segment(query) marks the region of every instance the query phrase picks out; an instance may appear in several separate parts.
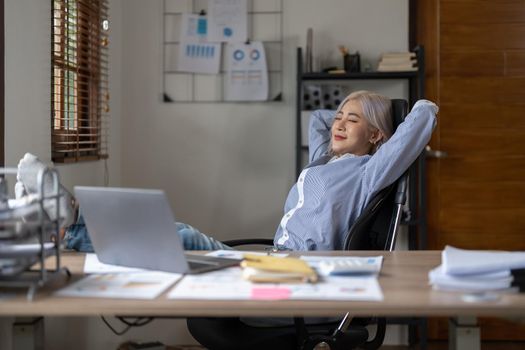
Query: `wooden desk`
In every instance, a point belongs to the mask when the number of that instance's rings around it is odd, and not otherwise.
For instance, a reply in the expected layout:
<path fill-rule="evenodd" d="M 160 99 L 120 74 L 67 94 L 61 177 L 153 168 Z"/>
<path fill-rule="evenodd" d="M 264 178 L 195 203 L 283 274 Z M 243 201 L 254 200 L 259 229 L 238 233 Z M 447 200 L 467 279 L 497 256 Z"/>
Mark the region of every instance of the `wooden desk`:
<path fill-rule="evenodd" d="M 154 300 L 133 300 L 53 297 L 50 293 L 67 283 L 65 278 L 60 282 L 39 291 L 33 302 L 28 302 L 22 292 L 13 299 L 0 299 L 0 316 L 27 316 L 31 315 L 58 316 L 124 315 L 145 316 L 316 316 L 338 316 L 350 311 L 353 315 L 402 316 L 498 316 L 510 317 L 525 315 L 525 294 L 514 294 L 504 295 L 496 302 L 468 303 L 461 300 L 461 293 L 433 291 L 428 284 L 428 270 L 440 264 L 440 251 L 382 252 L 364 252 L 331 252 L 326 254 L 335 255 L 385 255 L 384 265 L 379 280 L 385 299 L 380 302 L 341 301 L 256 301 L 170 300 L 166 298 L 166 293 Z M 63 266 L 67 266 L 74 275 L 71 281 L 80 278 L 82 274 L 84 254 L 67 253 L 62 255 Z"/>

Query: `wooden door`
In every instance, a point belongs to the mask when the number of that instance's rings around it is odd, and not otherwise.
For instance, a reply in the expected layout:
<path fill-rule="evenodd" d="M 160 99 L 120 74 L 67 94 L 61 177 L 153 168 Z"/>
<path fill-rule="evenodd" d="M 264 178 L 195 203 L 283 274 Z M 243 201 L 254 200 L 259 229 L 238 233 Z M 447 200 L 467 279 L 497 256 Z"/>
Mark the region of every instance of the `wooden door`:
<path fill-rule="evenodd" d="M 5 51 L 4 14 L 4 0 L 0 0 L 0 167 L 4 167 L 5 157 L 5 142 L 4 138 L 5 122 L 5 76 L 4 72 L 5 66 Z"/>
<path fill-rule="evenodd" d="M 437 128 L 431 142 L 431 147 L 447 153 L 447 157 L 439 159 L 428 159 L 428 209 L 429 249 L 443 249 L 446 244 L 462 248 L 481 249 L 525 250 L 525 0 L 417 0 L 417 41 L 425 46 L 427 55 L 426 85 L 427 97 L 440 105 Z M 481 319 L 483 339 L 525 339 L 525 327 L 510 322 L 493 319 Z M 428 334 L 433 338 L 446 336 L 446 322 L 431 320 Z"/>

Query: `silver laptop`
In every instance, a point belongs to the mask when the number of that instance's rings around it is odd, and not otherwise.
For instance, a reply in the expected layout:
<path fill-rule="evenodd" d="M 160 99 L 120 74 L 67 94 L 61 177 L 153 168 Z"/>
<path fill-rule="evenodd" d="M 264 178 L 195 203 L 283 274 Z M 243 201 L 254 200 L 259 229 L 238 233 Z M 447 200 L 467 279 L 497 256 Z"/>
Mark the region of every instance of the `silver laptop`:
<path fill-rule="evenodd" d="M 191 274 L 214 270 L 239 264 L 239 260 L 201 256 L 194 254 L 185 254 L 181 241 L 177 233 L 175 221 L 168 201 L 164 192 L 160 190 L 75 186 L 75 195 L 79 203 L 95 251 L 99 260 L 103 263 L 180 273 L 187 273 Z"/>

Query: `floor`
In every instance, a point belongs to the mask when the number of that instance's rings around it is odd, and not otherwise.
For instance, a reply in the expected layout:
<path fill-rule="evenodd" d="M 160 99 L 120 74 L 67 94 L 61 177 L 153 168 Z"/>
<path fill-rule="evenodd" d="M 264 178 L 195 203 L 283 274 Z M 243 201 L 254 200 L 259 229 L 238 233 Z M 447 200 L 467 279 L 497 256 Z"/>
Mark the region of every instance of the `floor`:
<path fill-rule="evenodd" d="M 481 350 L 525 350 L 525 342 L 483 342 L 481 346 Z M 448 343 L 444 341 L 433 341 L 428 344 L 427 350 L 448 350 Z M 168 347 L 167 350 L 204 350 L 204 348 L 196 345 L 181 345 L 177 346 Z M 417 346 L 412 347 L 408 346 L 384 346 L 380 349 L 389 350 L 419 350 L 421 349 Z"/>
<path fill-rule="evenodd" d="M 487 341 L 481 343 L 481 350 L 525 350 L 525 342 L 516 342 L 494 341 Z M 427 350 L 448 350 L 448 342 L 444 341 L 433 341 L 428 344 Z M 407 346 L 385 346 L 380 349 L 391 350 L 421 350 L 418 346 L 413 347 Z"/>

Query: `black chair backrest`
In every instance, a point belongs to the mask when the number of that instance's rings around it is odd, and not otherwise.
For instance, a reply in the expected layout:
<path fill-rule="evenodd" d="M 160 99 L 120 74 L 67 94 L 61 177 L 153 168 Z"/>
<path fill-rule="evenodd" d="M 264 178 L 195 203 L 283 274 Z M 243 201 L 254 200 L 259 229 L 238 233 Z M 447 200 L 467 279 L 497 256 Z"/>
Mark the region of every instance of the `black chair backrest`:
<path fill-rule="evenodd" d="M 351 227 L 347 235 L 344 245 L 344 250 L 392 250 L 395 243 L 396 233 L 401 214 L 402 206 L 405 203 L 408 178 L 408 174 L 406 173 L 393 183 L 379 192 L 365 208 L 361 214 Z M 398 99 L 392 99 L 392 110 L 394 126 L 394 131 L 404 119 L 408 111 L 408 104 L 406 100 Z"/>

